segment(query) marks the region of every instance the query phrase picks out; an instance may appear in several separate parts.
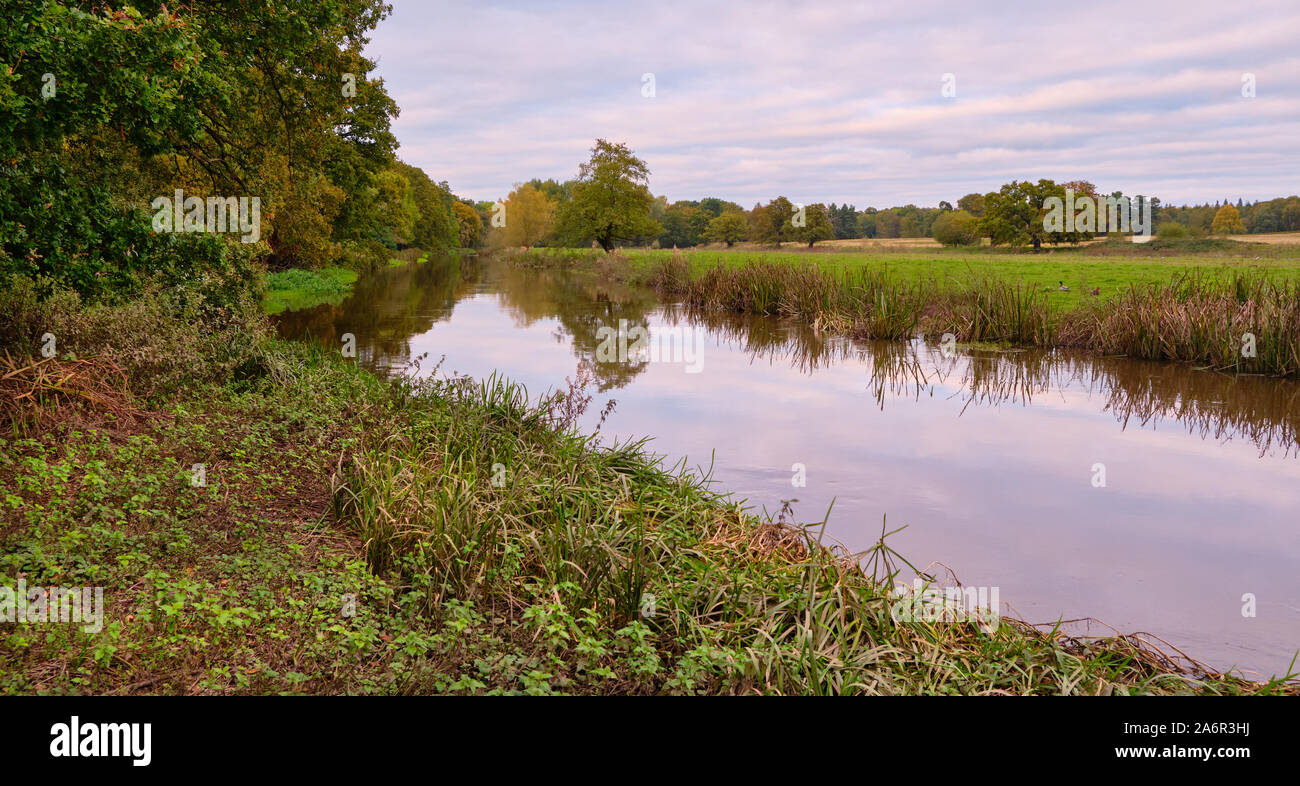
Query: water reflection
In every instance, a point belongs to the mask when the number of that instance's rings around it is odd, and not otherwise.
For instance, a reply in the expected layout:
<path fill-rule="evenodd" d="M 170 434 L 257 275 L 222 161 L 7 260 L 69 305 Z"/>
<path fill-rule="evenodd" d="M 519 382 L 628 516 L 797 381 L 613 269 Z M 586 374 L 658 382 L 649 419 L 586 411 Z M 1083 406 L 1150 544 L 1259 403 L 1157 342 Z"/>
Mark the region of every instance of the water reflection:
<path fill-rule="evenodd" d="M 657 302 L 653 293 L 583 273 L 515 269 L 490 260 L 437 260 L 368 277 L 342 305 L 281 315 L 281 332 L 338 347 L 342 333 L 355 334 L 359 361 L 380 372 L 401 368 L 416 354 L 447 355 L 445 369 L 482 377 L 496 369 L 539 394 L 586 364 L 618 407 L 601 433 L 613 439 L 653 436 L 652 449 L 693 466 L 713 466 L 720 486 L 769 511 L 795 496 L 802 520 L 817 519 L 834 503 L 826 533 L 856 551 L 872 545 L 887 514 L 890 526 L 907 525 L 890 543 L 919 567 L 940 559 L 970 586 L 997 586 L 1018 615 L 1036 621 L 1094 616 L 1124 631 L 1151 631 L 1214 665 L 1283 673 L 1300 643 L 1300 593 L 1295 566 L 1300 560 L 1300 463 L 1297 459 L 1300 384 L 1258 377 L 1233 377 L 1174 365 L 1055 352 L 959 352 L 952 358 L 925 341 L 866 343 L 825 335 L 797 322 L 715 313 L 700 315 Z M 621 319 L 654 332 L 674 327 L 700 328 L 706 336 L 703 373 L 687 374 L 682 364 L 601 362 L 597 352 L 601 327 L 617 328 Z M 1094 464 L 1106 464 L 1109 484 L 1101 489 L 1089 482 Z M 807 486 L 792 488 L 792 464 L 807 466 Z M 1257 617 L 1242 617 L 1242 595 L 1258 597 Z"/>
<path fill-rule="evenodd" d="M 410 337 L 428 333 L 436 322 L 450 320 L 458 303 L 471 295 L 491 294 L 520 328 L 555 319 L 554 341 L 569 345 L 575 359 L 593 369 L 601 392 L 624 388 L 647 369 L 646 361 L 613 362 L 597 360 L 598 330 L 619 325 L 652 329 L 651 323 L 704 328 L 723 345 L 749 355 L 752 362 L 781 363 L 806 374 L 853 359 L 869 367 L 868 389 L 881 410 L 891 398 L 918 398 L 954 388 L 964 406 L 1030 405 L 1035 399 L 1065 390 L 1084 391 L 1121 425 L 1153 428 L 1172 420 L 1203 439 L 1250 441 L 1263 453 L 1295 454 L 1300 445 L 1300 384 L 1261 377 L 1228 375 L 1177 365 L 1054 351 L 1023 350 L 962 352 L 947 358 L 938 346 L 922 342 L 862 342 L 821 334 L 806 324 L 773 318 L 722 313 L 692 313 L 679 304 L 660 304 L 652 291 L 580 273 L 516 268 L 488 259 L 452 257 L 383 271 L 358 282 L 353 295 L 341 304 L 283 313 L 277 320 L 281 336 L 310 339 L 337 348 L 345 332 L 356 336 L 359 363 L 382 374 L 405 368 L 412 357 Z"/>

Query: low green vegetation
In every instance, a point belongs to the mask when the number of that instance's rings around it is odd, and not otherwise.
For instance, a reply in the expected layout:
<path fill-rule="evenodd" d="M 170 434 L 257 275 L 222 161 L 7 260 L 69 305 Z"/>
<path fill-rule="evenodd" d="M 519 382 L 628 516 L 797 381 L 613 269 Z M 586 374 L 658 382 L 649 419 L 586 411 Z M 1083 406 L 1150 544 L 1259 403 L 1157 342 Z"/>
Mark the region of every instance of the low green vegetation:
<path fill-rule="evenodd" d="M 1274 246 L 1213 239 L 1166 241 L 1155 240 L 1141 245 L 1124 241 L 1039 253 L 1012 253 L 995 249 L 936 249 L 919 252 L 913 249 L 848 250 L 812 253 L 787 250 L 740 251 L 704 250 L 678 253 L 696 274 L 717 266 L 733 268 L 759 263 L 785 265 L 814 264 L 826 272 L 847 273 L 864 269 L 887 272 L 909 280 L 961 281 L 983 273 L 1049 291 L 1051 304 L 1067 309 L 1090 301 L 1094 288 L 1100 297 L 1107 297 L 1135 285 L 1166 283 L 1191 273 L 1224 281 L 1240 274 L 1255 274 L 1275 280 L 1300 281 L 1300 246 Z M 647 279 L 658 264 L 674 257 L 672 250 L 625 249 L 622 254 L 629 269 Z M 1063 283 L 1069 291 L 1058 289 Z"/>
<path fill-rule="evenodd" d="M 331 267 L 314 270 L 293 268 L 267 275 L 264 308 L 269 314 L 276 314 L 287 309 L 294 310 L 327 303 L 339 303 L 347 296 L 358 277 L 358 273 L 342 268 Z"/>

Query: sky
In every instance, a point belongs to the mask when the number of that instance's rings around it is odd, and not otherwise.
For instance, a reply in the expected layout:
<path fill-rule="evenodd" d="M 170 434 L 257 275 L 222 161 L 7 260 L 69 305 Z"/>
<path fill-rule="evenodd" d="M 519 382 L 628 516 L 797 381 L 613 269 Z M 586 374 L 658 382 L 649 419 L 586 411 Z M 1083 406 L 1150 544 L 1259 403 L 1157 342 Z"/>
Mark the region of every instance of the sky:
<path fill-rule="evenodd" d="M 716 196 L 749 207 L 782 195 L 798 203 L 850 203 L 860 208 L 955 203 L 965 193 L 990 191 L 1013 179 L 1088 180 L 1107 193 L 1156 195 L 1166 204 L 1266 199 L 1300 193 L 1300 0 L 1200 0 L 1061 3 L 996 0 L 816 3 L 776 2 L 450 2 L 391 0 L 395 10 L 375 31 L 366 51 L 402 113 L 393 122 L 401 158 L 475 200 L 497 200 L 528 179 L 572 179 L 598 137 L 626 144 L 649 165 L 651 191 L 672 201 Z"/>

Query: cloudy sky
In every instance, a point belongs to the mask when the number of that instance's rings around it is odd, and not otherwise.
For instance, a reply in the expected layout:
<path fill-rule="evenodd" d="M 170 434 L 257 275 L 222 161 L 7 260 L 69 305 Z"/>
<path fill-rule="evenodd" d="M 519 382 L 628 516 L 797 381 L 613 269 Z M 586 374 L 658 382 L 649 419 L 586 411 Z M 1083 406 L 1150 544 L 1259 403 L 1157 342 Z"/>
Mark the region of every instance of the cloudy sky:
<path fill-rule="evenodd" d="M 994 0 L 813 3 L 689 0 L 685 2 L 448 2 L 392 0 L 395 12 L 377 28 L 368 50 L 402 114 L 393 122 L 402 157 L 468 198 L 496 200 L 530 177 L 571 179 L 597 137 L 627 143 L 651 167 L 651 190 L 675 200 L 717 196 L 749 206 L 782 194 L 797 202 L 847 202 L 859 206 L 932 205 L 1020 178 L 1087 179 L 1103 190 L 1158 196 L 1167 203 L 1269 198 L 1300 193 L 1300 0 L 1194 0 L 1061 3 Z M 1255 97 L 1242 96 L 1245 74 L 1253 74 Z M 956 96 L 943 96 L 945 74 Z"/>

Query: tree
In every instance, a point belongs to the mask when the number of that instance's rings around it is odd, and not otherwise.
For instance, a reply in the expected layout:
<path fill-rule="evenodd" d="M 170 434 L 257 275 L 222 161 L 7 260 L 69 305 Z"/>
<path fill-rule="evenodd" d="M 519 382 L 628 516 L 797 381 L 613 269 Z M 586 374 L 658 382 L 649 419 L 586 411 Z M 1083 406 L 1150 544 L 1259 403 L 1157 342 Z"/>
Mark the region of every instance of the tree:
<path fill-rule="evenodd" d="M 900 231 L 901 220 L 899 215 L 891 209 L 878 212 L 875 215 L 875 223 L 876 231 L 874 236 L 882 238 L 897 238 L 901 236 Z"/>
<path fill-rule="evenodd" d="M 975 245 L 980 242 L 979 225 L 979 219 L 963 209 L 942 214 L 933 222 L 932 231 L 934 239 L 946 246 Z"/>
<path fill-rule="evenodd" d="M 535 178 L 526 182 L 543 193 L 553 204 L 559 204 L 570 198 L 569 190 L 570 182 L 560 183 L 554 179 L 542 180 Z"/>
<path fill-rule="evenodd" d="M 703 238 L 709 218 L 707 214 L 691 203 L 680 201 L 671 205 L 660 222 L 663 230 L 658 237 L 660 247 L 678 246 L 687 247 L 698 245 Z"/>
<path fill-rule="evenodd" d="M 858 223 L 861 237 L 869 238 L 873 238 L 877 236 L 878 229 L 876 219 L 877 214 L 874 208 L 869 208 L 858 215 Z"/>
<path fill-rule="evenodd" d="M 405 245 L 413 242 L 416 223 L 421 218 L 415 201 L 411 182 L 395 167 L 380 172 L 376 178 L 375 202 L 382 220 L 380 226 L 385 232 L 384 236 L 377 238 L 391 248 L 396 248 L 399 243 Z"/>
<path fill-rule="evenodd" d="M 989 237 L 994 245 L 1005 244 L 1017 245 L 1032 244 L 1035 251 L 1041 250 L 1042 241 L 1047 240 L 1054 244 L 1064 241 L 1077 241 L 1079 233 L 1067 233 L 1063 230 L 1049 232 L 1044 225 L 1044 219 L 1047 214 L 1046 201 L 1051 198 L 1065 199 L 1065 188 L 1048 179 L 1041 179 L 1036 183 L 1025 181 L 1014 181 L 1003 186 L 999 191 L 986 194 L 984 201 L 984 214 L 980 222 L 980 234 Z"/>
<path fill-rule="evenodd" d="M 1281 222 L 1283 231 L 1293 231 L 1300 230 L 1300 200 L 1295 197 L 1291 197 L 1286 200 L 1285 205 L 1282 210 Z"/>
<path fill-rule="evenodd" d="M 0 62 L 9 66 L 0 86 L 0 281 L 8 274 L 48 274 L 88 295 L 162 272 L 183 280 L 174 263 L 192 238 L 165 230 L 154 232 L 142 208 L 181 187 L 187 197 L 259 200 L 259 255 L 269 249 L 273 262 L 320 264 L 339 252 L 340 242 L 362 242 L 391 231 L 390 220 L 406 212 L 403 207 L 385 217 L 377 201 L 380 173 L 392 166 L 395 142 L 388 125 L 397 108 L 378 79 L 365 78 L 375 64 L 362 55 L 368 34 L 390 10 L 381 0 L 283 0 L 274 4 L 233 4 L 212 0 L 165 4 L 157 0 L 115 4 L 50 0 L 7 4 L 0 39 Z M 392 196 L 403 189 L 390 178 L 382 186 Z M 44 217 L 46 204 L 61 206 Z M 345 93 L 345 74 L 355 78 Z"/>
<path fill-rule="evenodd" d="M 837 207 L 833 202 L 829 209 L 830 217 L 837 239 L 843 239 L 858 238 L 862 235 L 858 219 L 858 212 L 854 206 L 845 204 Z"/>
<path fill-rule="evenodd" d="M 982 216 L 984 209 L 984 195 L 977 193 L 971 193 L 959 198 L 957 205 L 958 209 L 963 210 L 977 217 Z"/>
<path fill-rule="evenodd" d="M 626 145 L 597 139 L 587 162 L 580 165 L 578 178 L 570 185 L 570 200 L 562 205 L 558 220 L 559 231 L 571 243 L 582 245 L 593 238 L 608 254 L 620 242 L 639 237 L 658 235 L 659 227 L 650 215 L 653 198 L 648 189 L 649 171 L 645 163 L 634 155 Z"/>
<path fill-rule="evenodd" d="M 708 197 L 700 201 L 698 206 L 712 218 L 716 218 L 727 212 L 743 212 L 743 208 L 738 204 L 717 198 L 713 197 Z"/>
<path fill-rule="evenodd" d="M 458 239 L 461 248 L 473 248 L 478 246 L 482 238 L 483 225 L 478 212 L 474 207 L 462 201 L 455 201 L 453 208 L 458 227 Z"/>
<path fill-rule="evenodd" d="M 748 230 L 748 226 L 744 212 L 733 210 L 720 215 L 709 222 L 706 238 L 711 242 L 723 242 L 729 247 L 745 238 Z"/>
<path fill-rule="evenodd" d="M 552 225 L 554 214 L 553 205 L 543 192 L 529 184 L 523 184 L 510 194 L 505 202 L 505 225 L 501 228 L 500 239 L 501 244 L 508 247 L 518 246 L 530 247 L 536 244 L 546 236 Z"/>
<path fill-rule="evenodd" d="M 806 243 L 810 249 L 819 240 L 827 240 L 835 238 L 834 228 L 831 222 L 828 209 L 824 204 L 819 203 L 806 206 L 803 210 L 802 226 L 792 224 L 790 235 L 791 239 Z"/>
<path fill-rule="evenodd" d="M 756 206 L 751 215 L 751 237 L 756 241 L 778 245 L 782 242 L 791 239 L 791 233 L 794 228 L 791 221 L 795 211 L 794 206 L 786 197 L 780 196 L 764 207 Z"/>
<path fill-rule="evenodd" d="M 429 250 L 442 250 L 459 246 L 459 226 L 453 210 L 454 198 L 447 183 L 435 183 L 422 169 L 398 161 L 394 167 L 409 181 L 416 210 L 416 216 L 410 242 L 419 247 Z"/>
<path fill-rule="evenodd" d="M 1228 234 L 1244 234 L 1246 230 L 1239 213 L 1238 209 L 1229 203 L 1225 203 L 1215 214 L 1210 232 L 1217 235 Z"/>

